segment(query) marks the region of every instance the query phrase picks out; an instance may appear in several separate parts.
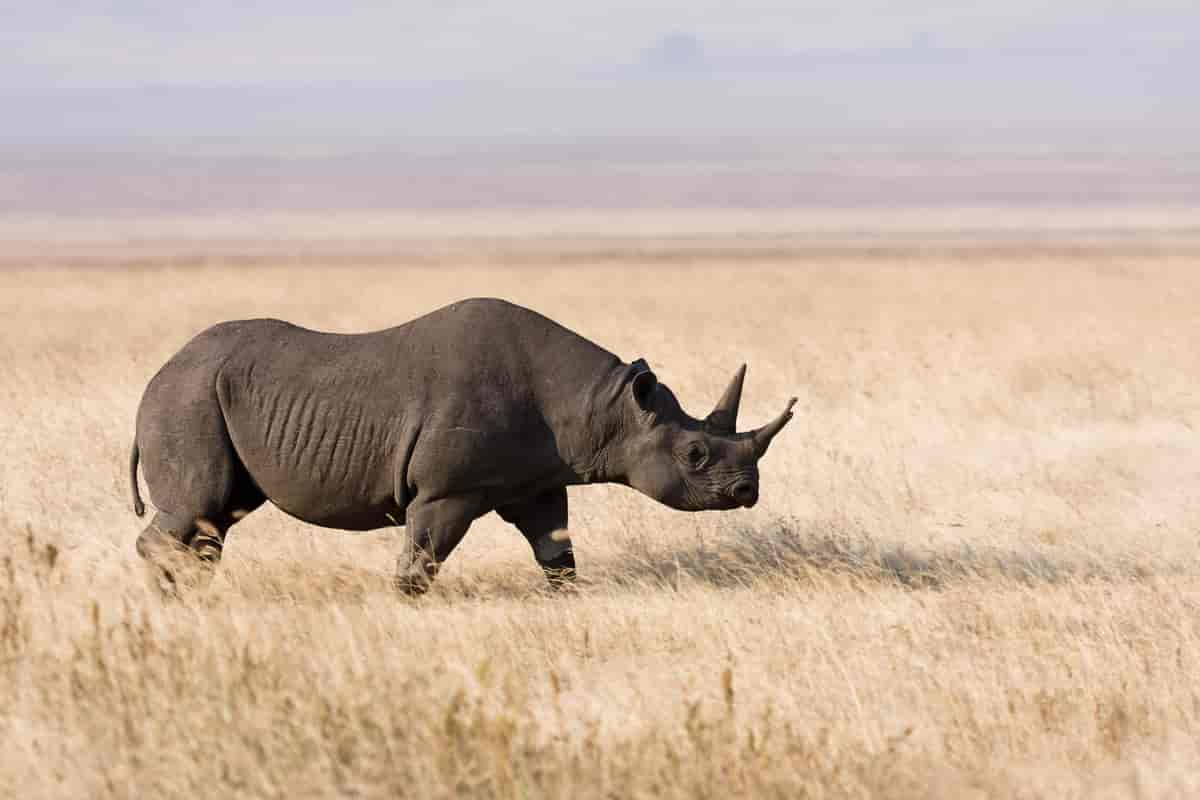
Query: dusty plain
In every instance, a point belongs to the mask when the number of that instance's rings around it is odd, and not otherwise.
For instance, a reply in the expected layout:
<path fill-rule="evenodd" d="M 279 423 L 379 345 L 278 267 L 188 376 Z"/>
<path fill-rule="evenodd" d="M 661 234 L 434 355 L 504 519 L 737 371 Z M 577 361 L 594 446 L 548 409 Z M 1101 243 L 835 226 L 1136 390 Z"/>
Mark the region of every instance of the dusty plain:
<path fill-rule="evenodd" d="M 516 212 L 3 219 L 0 232 L 0 797 L 198 797 L 1189 797 L 1200 792 L 1200 211 L 940 209 L 896 211 Z M 759 425 L 795 394 L 798 414 L 763 462 L 762 501 L 753 510 L 692 515 L 669 511 L 622 487 L 580 487 L 569 494 L 582 585 L 567 597 L 548 592 L 522 538 L 492 515 L 477 522 L 427 598 L 403 600 L 389 586 L 399 530 L 357 535 L 314 529 L 266 507 L 236 526 L 210 588 L 164 603 L 143 582 L 133 544 L 142 524 L 130 511 L 126 464 L 139 392 L 159 365 L 201 328 L 223 319 L 267 315 L 337 332 L 384 328 L 472 294 L 501 296 L 540 310 L 628 359 L 644 356 L 694 415 L 705 413 L 738 363 L 750 363 L 742 423 Z"/>

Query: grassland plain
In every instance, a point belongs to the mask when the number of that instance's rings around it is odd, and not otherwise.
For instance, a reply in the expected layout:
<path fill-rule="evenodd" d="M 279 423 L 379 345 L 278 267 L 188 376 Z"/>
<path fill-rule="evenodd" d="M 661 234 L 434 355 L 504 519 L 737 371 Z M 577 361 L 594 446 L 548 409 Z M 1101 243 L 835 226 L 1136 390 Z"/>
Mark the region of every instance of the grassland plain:
<path fill-rule="evenodd" d="M 972 212 L 869 214 L 847 212 L 269 217 L 250 219 L 3 220 L 0 228 L 0 752 L 0 796 L 27 798 L 162 796 L 551 797 L 1185 797 L 1200 794 L 1200 383 L 1200 214 L 1188 212 Z M 681 515 L 616 486 L 572 489 L 572 526 L 584 582 L 572 596 L 550 595 L 521 538 L 493 517 L 478 521 L 427 598 L 411 602 L 389 590 L 396 532 L 351 535 L 313 529 L 267 507 L 236 527 L 210 589 L 165 603 L 147 590 L 132 544 L 142 524 L 129 512 L 126 461 L 139 393 L 158 366 L 199 329 L 224 318 L 270 315 L 338 332 L 383 328 L 467 295 L 499 295 L 541 310 L 629 359 L 643 355 L 694 414 L 706 411 L 738 362 L 749 361 L 744 424 L 760 424 L 794 393 L 799 413 L 764 462 L 761 504 L 732 514 Z"/>

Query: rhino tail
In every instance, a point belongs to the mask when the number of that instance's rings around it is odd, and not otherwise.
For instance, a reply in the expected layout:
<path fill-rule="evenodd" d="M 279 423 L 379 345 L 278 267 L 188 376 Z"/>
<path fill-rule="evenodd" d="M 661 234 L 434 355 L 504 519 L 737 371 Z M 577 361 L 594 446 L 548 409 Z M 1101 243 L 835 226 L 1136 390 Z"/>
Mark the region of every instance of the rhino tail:
<path fill-rule="evenodd" d="M 143 516 L 145 512 L 145 507 L 139 492 L 137 471 L 140 455 L 138 445 L 135 438 L 131 451 L 129 465 L 129 471 L 131 486 L 133 506 L 134 513 L 139 517 Z"/>

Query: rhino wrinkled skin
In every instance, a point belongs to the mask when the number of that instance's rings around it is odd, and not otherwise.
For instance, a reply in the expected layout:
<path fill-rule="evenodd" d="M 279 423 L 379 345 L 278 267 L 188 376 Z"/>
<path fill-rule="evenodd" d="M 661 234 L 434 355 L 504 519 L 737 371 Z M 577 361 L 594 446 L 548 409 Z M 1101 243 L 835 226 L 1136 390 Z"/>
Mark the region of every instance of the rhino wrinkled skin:
<path fill-rule="evenodd" d="M 138 461 L 157 512 L 136 545 L 166 588 L 175 584 L 168 556 L 187 554 L 204 565 L 219 560 L 226 533 L 235 522 L 269 500 L 288 514 L 319 526 L 360 531 L 404 524 L 410 541 L 397 567 L 396 586 L 407 593 L 422 593 L 475 518 L 494 510 L 523 534 L 553 584 L 574 579 L 575 562 L 567 530 L 567 485 L 608 482 L 627 485 L 672 508 L 694 511 L 752 507 L 758 499 L 758 461 L 791 416 L 794 397 L 777 419 L 754 432 L 734 432 L 746 366 L 739 369 L 716 408 L 705 420 L 692 419 L 642 359 L 627 362 L 534 311 L 497 299 L 469 299 L 450 305 L 398 327 L 362 334 L 321 333 L 269 318 L 224 322 L 202 332 L 165 364 L 149 383 L 140 403 L 130 464 L 134 511 L 144 514 L 137 481 Z"/>

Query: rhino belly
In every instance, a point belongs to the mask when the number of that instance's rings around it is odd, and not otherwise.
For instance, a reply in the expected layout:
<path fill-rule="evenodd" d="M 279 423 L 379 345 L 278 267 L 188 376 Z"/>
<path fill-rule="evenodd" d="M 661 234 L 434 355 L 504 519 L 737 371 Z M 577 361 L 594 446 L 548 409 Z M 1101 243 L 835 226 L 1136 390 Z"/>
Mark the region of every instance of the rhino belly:
<path fill-rule="evenodd" d="M 280 466 L 268 458 L 255 458 L 254 454 L 242 460 L 252 479 L 271 502 L 285 512 L 304 521 L 321 526 L 354 530 L 367 530 L 403 523 L 404 512 L 396 503 L 389 485 L 375 476 L 363 474 L 351 475 L 348 480 L 330 480 L 327 473 L 300 466 Z"/>
<path fill-rule="evenodd" d="M 352 531 L 368 531 L 405 524 L 405 512 L 393 503 L 379 508 L 345 508 L 333 503 L 323 506 L 311 505 L 301 509 L 286 507 L 277 502 L 271 501 L 278 507 L 291 516 L 311 524 L 323 527 Z"/>
<path fill-rule="evenodd" d="M 404 514 L 394 498 L 394 467 L 384 425 L 353 408 L 348 409 L 334 397 L 304 396 L 246 403 L 227 411 L 227 424 L 234 447 L 251 478 L 271 502 L 290 515 L 314 524 L 351 530 L 368 530 L 402 523 Z"/>

